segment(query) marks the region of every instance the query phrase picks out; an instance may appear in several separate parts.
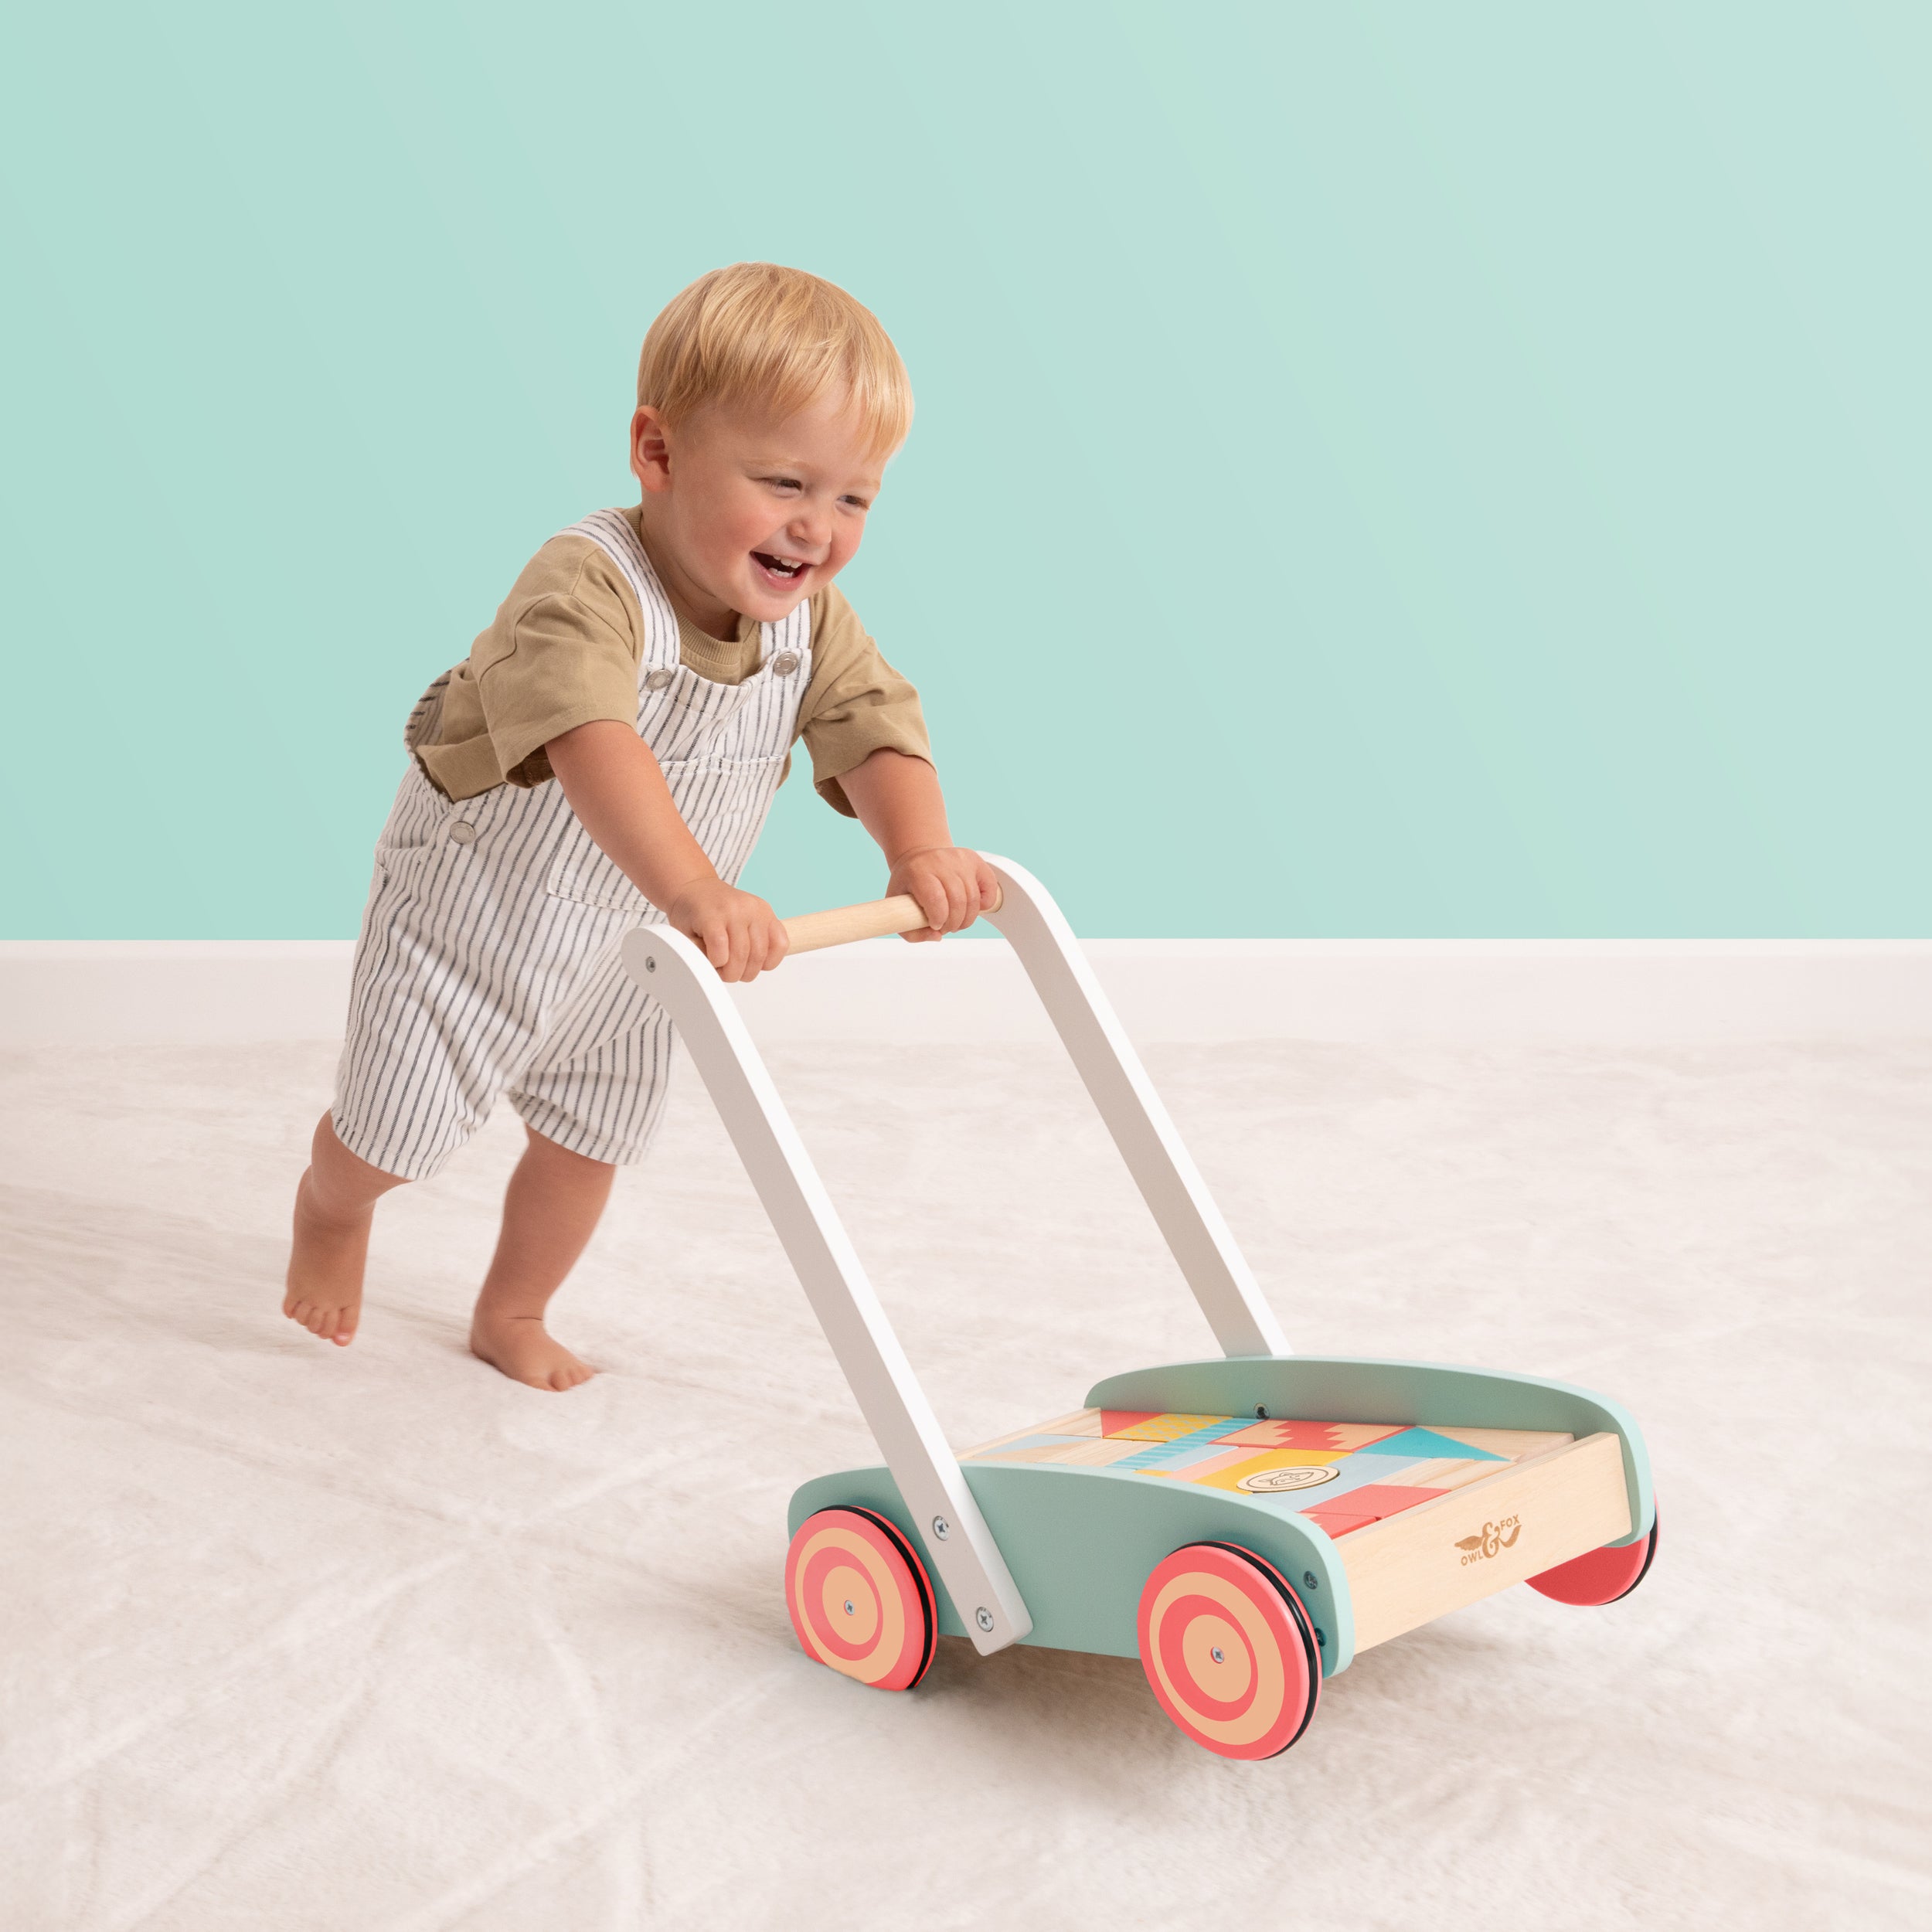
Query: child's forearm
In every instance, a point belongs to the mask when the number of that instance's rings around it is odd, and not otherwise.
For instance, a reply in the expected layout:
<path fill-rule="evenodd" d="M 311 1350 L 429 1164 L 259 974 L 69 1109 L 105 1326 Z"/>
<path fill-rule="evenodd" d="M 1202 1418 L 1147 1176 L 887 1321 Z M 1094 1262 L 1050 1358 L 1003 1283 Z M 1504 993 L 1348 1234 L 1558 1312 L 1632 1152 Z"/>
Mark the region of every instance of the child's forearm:
<path fill-rule="evenodd" d="M 679 811 L 654 753 L 633 727 L 606 719 L 581 726 L 550 741 L 546 747 L 551 766 L 573 811 L 592 839 L 654 904 L 668 909 L 689 885 L 717 877 L 714 869 Z"/>
<path fill-rule="evenodd" d="M 993 872 L 977 853 L 954 847 L 937 772 L 925 760 L 882 748 L 839 779 L 847 798 L 889 862 L 888 896 L 904 893 L 914 897 L 929 916 L 930 926 L 903 935 L 910 940 L 928 942 L 971 923 L 980 912 L 997 903 L 999 889 Z"/>
<path fill-rule="evenodd" d="M 859 818 L 892 866 L 913 852 L 953 845 L 942 791 L 934 768 L 924 759 L 882 748 L 839 777 L 839 782 Z"/>

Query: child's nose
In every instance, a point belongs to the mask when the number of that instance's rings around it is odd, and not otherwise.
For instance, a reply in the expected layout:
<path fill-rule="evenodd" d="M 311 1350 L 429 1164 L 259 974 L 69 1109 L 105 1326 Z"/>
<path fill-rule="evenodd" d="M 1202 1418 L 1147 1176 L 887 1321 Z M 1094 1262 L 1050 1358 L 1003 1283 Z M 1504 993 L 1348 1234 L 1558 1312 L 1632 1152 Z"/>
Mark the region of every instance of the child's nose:
<path fill-rule="evenodd" d="M 787 533 L 794 541 L 818 550 L 829 544 L 831 532 L 831 517 L 828 511 L 817 506 L 802 506 L 787 526 Z"/>

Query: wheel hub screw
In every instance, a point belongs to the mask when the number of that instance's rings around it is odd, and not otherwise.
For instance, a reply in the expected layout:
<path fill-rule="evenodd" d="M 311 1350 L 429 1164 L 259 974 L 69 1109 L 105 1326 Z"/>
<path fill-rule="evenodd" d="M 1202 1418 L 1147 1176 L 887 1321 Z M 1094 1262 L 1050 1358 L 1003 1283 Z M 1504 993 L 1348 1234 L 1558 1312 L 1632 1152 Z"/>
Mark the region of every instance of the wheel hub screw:
<path fill-rule="evenodd" d="M 995 1628 L 995 1618 L 988 1607 L 982 1606 L 975 1610 L 975 1620 L 979 1628 L 982 1631 L 989 1633 Z"/>
<path fill-rule="evenodd" d="M 1212 1648 L 1210 1653 L 1213 1661 L 1217 1665 L 1224 1663 L 1226 1660 L 1223 1651 L 1219 1647 Z"/>
<path fill-rule="evenodd" d="M 937 1539 L 944 1540 L 949 1537 L 951 1526 L 949 1522 L 942 1515 L 936 1515 L 932 1520 L 932 1532 Z"/>
<path fill-rule="evenodd" d="M 656 962 L 654 956 L 646 956 L 644 964 L 646 973 L 654 973 L 657 969 Z"/>
<path fill-rule="evenodd" d="M 1304 1587 L 1307 1590 L 1312 1591 L 1318 1588 L 1318 1579 L 1312 1571 L 1305 1571 L 1303 1580 Z"/>
<path fill-rule="evenodd" d="M 845 1614 L 849 1616 L 855 1614 L 855 1607 L 853 1602 L 850 1600 L 845 1600 L 843 1607 Z"/>

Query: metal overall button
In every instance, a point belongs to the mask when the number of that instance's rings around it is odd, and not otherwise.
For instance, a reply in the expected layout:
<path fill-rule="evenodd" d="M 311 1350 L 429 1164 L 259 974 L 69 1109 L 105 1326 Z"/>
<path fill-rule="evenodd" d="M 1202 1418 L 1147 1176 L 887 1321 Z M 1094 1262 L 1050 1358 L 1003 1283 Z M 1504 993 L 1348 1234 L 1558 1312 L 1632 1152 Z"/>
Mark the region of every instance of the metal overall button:
<path fill-rule="evenodd" d="M 474 841 L 477 835 L 474 825 L 468 821 L 457 820 L 451 822 L 447 828 L 447 835 L 451 842 L 465 846 Z"/>
<path fill-rule="evenodd" d="M 656 668 L 649 672 L 645 681 L 647 689 L 654 692 L 659 692 L 667 688 L 673 682 L 674 673 L 668 668 Z"/>
<path fill-rule="evenodd" d="M 772 661 L 771 668 L 777 676 L 788 676 L 798 669 L 800 660 L 797 654 L 788 651 L 779 653 Z"/>

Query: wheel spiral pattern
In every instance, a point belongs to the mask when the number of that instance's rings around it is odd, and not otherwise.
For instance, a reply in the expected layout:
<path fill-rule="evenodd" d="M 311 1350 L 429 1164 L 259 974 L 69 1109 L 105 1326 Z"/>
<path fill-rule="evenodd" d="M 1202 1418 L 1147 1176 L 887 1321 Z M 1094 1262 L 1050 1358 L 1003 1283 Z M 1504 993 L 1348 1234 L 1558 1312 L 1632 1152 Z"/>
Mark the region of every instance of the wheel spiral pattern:
<path fill-rule="evenodd" d="M 815 1512 L 800 1526 L 787 1553 L 785 1580 L 787 1608 L 802 1648 L 818 1662 L 870 1686 L 888 1690 L 908 1689 L 921 1680 L 933 1659 L 937 1631 L 936 1605 L 930 1580 L 911 1545 L 888 1519 L 868 1509 L 839 1508 Z"/>
<path fill-rule="evenodd" d="M 1184 1546 L 1158 1564 L 1143 1590 L 1138 1614 L 1139 1654 L 1151 1686 L 1168 1718 L 1192 1740 L 1218 1755 L 1247 1760 L 1270 1757 L 1287 1749 L 1301 1734 L 1318 1701 L 1321 1669 L 1311 1624 L 1296 1594 L 1271 1564 L 1236 1545 L 1205 1543 Z"/>

